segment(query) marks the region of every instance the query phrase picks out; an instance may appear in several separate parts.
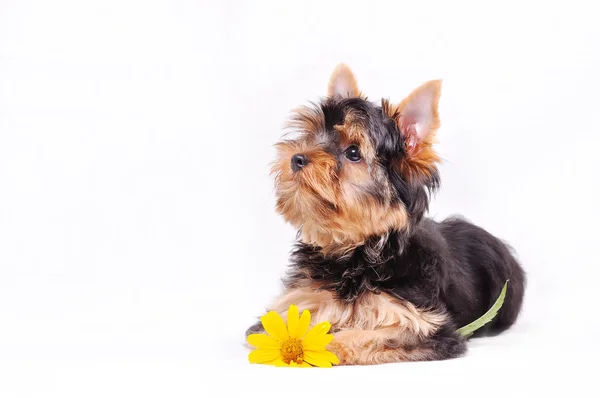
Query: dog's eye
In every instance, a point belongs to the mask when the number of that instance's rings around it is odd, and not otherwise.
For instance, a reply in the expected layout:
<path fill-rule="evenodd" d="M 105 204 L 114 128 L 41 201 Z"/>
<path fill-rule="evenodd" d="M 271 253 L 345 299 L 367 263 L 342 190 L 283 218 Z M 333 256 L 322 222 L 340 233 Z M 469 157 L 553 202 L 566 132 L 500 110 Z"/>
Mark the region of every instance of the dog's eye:
<path fill-rule="evenodd" d="M 361 160 L 361 157 L 359 149 L 356 145 L 350 145 L 344 152 L 345 157 L 352 162 L 357 162 Z"/>

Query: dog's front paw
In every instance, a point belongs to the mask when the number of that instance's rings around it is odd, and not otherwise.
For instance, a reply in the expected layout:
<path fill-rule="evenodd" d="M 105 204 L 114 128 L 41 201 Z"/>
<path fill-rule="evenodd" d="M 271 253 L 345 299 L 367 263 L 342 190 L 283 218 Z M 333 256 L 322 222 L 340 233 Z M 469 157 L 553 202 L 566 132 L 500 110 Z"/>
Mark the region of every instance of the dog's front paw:
<path fill-rule="evenodd" d="M 354 350 L 347 345 L 334 339 L 327 347 L 327 349 L 336 355 L 340 361 L 339 365 L 351 365 L 355 363 L 356 353 Z"/>

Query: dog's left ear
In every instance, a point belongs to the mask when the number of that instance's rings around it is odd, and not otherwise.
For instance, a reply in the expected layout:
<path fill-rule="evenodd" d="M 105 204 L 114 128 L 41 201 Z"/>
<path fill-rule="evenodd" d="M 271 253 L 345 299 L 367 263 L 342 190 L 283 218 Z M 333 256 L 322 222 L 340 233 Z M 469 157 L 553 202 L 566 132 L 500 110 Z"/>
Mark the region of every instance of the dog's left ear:
<path fill-rule="evenodd" d="M 416 89 L 397 106 L 391 106 L 387 107 L 388 116 L 394 119 L 405 141 L 406 157 L 401 164 L 403 173 L 409 178 L 431 177 L 440 159 L 432 147 L 435 138 L 435 134 L 440 125 L 438 110 L 438 105 L 441 93 L 441 80 L 433 80 L 425 83 Z"/>
<path fill-rule="evenodd" d="M 328 85 L 327 96 L 332 97 L 337 96 L 347 98 L 356 97 L 360 97 L 360 91 L 358 87 L 357 82 L 351 70 L 347 65 L 342 63 L 338 65 L 332 73 Z"/>
<path fill-rule="evenodd" d="M 438 110 L 438 105 L 441 93 L 441 80 L 432 80 L 422 85 L 416 89 L 398 105 L 398 109 L 399 117 L 398 122 L 400 123 L 401 131 L 410 140 L 413 145 L 417 145 L 422 142 L 426 141 L 436 132 L 440 125 Z"/>

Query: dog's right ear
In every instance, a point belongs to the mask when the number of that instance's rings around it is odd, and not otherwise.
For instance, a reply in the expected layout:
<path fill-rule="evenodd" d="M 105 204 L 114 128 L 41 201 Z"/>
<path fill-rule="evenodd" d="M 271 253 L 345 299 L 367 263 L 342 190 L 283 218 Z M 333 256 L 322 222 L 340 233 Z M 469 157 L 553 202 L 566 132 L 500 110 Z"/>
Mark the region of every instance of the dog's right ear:
<path fill-rule="evenodd" d="M 329 97 L 342 97 L 344 98 L 359 97 L 360 93 L 356 80 L 351 70 L 347 65 L 342 63 L 337 66 L 331 75 L 328 86 L 327 95 Z"/>

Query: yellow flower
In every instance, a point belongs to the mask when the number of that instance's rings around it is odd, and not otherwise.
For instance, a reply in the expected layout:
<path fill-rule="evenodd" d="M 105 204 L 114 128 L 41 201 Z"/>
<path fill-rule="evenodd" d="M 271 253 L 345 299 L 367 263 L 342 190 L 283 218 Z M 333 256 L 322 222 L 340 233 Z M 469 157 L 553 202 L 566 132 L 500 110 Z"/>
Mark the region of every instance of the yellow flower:
<path fill-rule="evenodd" d="M 310 312 L 305 309 L 299 318 L 298 308 L 294 305 L 290 305 L 288 312 L 288 323 L 287 328 L 283 319 L 278 313 L 271 311 L 260 318 L 263 326 L 268 335 L 264 334 L 250 334 L 247 339 L 249 344 L 257 348 L 250 353 L 248 357 L 250 362 L 279 366 L 302 367 L 329 367 L 340 363 L 335 354 L 324 349 L 333 339 L 333 335 L 328 334 L 331 327 L 330 322 L 321 322 L 309 330 L 310 318 Z"/>

